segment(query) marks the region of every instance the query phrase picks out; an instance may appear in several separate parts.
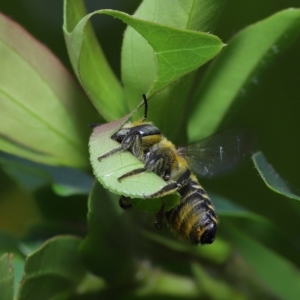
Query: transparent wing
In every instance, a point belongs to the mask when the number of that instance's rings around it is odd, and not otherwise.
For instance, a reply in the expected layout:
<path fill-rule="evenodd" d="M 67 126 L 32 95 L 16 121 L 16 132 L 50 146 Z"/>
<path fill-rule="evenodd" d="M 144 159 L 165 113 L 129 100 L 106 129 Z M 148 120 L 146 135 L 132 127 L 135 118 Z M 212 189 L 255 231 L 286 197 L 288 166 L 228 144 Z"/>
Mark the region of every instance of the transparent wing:
<path fill-rule="evenodd" d="M 177 151 L 179 155 L 185 158 L 191 168 L 200 176 L 209 178 L 217 174 L 220 174 L 228 170 L 235 165 L 250 151 L 253 144 L 253 136 L 248 131 L 239 129 L 233 129 L 220 132 L 194 143 L 188 145 L 184 147 L 179 147 Z"/>

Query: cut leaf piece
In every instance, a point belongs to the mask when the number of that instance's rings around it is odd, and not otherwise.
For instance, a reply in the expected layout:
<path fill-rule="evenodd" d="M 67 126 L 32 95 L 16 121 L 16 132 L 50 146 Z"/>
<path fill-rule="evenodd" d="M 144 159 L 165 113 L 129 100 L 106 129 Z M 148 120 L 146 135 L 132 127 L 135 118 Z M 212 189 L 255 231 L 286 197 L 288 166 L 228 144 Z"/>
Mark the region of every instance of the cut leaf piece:
<path fill-rule="evenodd" d="M 33 300 L 48 299 L 65 299 L 70 295 L 86 274 L 86 270 L 79 255 L 78 250 L 80 239 L 72 236 L 60 236 L 49 240 L 40 248 L 28 256 L 28 257 L 25 267 L 25 275 L 21 283 L 21 284 L 18 296 L 18 300 L 25 300 L 29 299 Z"/>
<path fill-rule="evenodd" d="M 252 156 L 255 166 L 257 169 L 260 175 L 268 187 L 272 190 L 289 198 L 295 199 L 296 200 L 300 200 L 300 195 L 296 195 L 288 185 L 280 176 L 269 163 L 265 157 L 262 152 L 257 152 Z"/>
<path fill-rule="evenodd" d="M 257 76 L 281 53 L 299 36 L 300 30 L 300 10 L 291 8 L 277 13 L 253 25 L 249 26 L 237 34 L 229 41 L 228 45 L 216 59 L 211 66 L 198 89 L 195 96 L 198 104 L 193 110 L 189 119 L 188 130 L 189 140 L 193 141 L 211 134 L 215 132 L 226 114 L 228 113 L 235 99 L 240 95 L 242 95 L 246 84 L 252 82 L 252 84 L 257 82 Z"/>
<path fill-rule="evenodd" d="M 179 197 L 176 195 L 168 195 L 162 198 L 158 196 L 158 199 L 142 199 L 160 190 L 166 185 L 165 181 L 155 174 L 151 172 L 145 172 L 132 176 L 126 178 L 121 181 L 118 180 L 119 177 L 135 169 L 144 168 L 144 164 L 137 159 L 128 151 L 118 152 L 99 161 L 98 158 L 103 155 L 116 148 L 120 147 L 119 143 L 111 139 L 111 135 L 121 128 L 124 123 L 128 120 L 133 113 L 132 113 L 116 121 L 94 127 L 89 144 L 90 159 L 93 170 L 95 176 L 102 185 L 114 193 L 132 198 L 140 198 L 138 199 L 131 199 L 132 205 L 141 210 L 155 213 L 161 208 L 163 201 L 165 204 L 165 210 L 167 211 L 174 207 L 179 201 Z"/>
<path fill-rule="evenodd" d="M 134 198 L 142 198 L 156 192 L 166 185 L 165 181 L 153 173 L 145 172 L 126 178 L 122 181 L 118 181 L 118 178 L 126 173 L 135 169 L 142 168 L 144 165 L 128 151 L 118 152 L 99 161 L 97 158 L 120 146 L 119 143 L 111 139 L 111 136 L 121 127 L 124 122 L 128 119 L 129 115 L 128 115 L 116 121 L 98 126 L 95 127 L 90 138 L 89 147 L 91 164 L 93 168 L 94 174 L 102 185 L 114 193 Z"/>
<path fill-rule="evenodd" d="M 88 22 L 93 13 L 86 16 L 86 11 L 84 7 L 84 2 L 80 0 L 76 1 L 64 0 L 64 22 L 63 29 L 69 56 L 75 73 L 82 86 L 101 115 L 108 121 L 114 120 L 119 118 L 126 113 L 125 106 L 123 101 L 123 93 L 121 85 L 108 64 L 91 26 Z"/>
<path fill-rule="evenodd" d="M 14 292 L 14 274 L 12 266 L 12 254 L 5 254 L 1 256 L 0 261 L 0 292 L 1 300 L 13 300 Z"/>
<path fill-rule="evenodd" d="M 37 41 L 15 22 L 0 14 L 0 47 L 1 51 L 0 70 L 0 150 L 38 162 L 53 165 L 62 165 L 83 168 L 88 166 L 85 144 L 88 137 L 88 129 L 86 125 L 95 112 L 93 108 L 80 88 L 68 72 L 53 54 L 43 45 Z"/>

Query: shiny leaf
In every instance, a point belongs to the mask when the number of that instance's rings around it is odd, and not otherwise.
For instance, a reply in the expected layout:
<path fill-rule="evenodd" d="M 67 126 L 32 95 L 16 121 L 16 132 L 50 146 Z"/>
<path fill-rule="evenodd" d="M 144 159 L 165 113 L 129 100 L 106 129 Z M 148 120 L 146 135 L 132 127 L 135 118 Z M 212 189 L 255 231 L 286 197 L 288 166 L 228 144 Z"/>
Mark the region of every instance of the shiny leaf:
<path fill-rule="evenodd" d="M 27 32 L 12 20 L 0 14 L 0 49 L 1 53 L 0 66 L 0 150 L 38 162 L 53 165 L 62 165 L 80 168 L 87 167 L 88 163 L 85 146 L 88 120 L 94 111 L 79 87 L 57 58 L 42 44 L 37 41 Z"/>

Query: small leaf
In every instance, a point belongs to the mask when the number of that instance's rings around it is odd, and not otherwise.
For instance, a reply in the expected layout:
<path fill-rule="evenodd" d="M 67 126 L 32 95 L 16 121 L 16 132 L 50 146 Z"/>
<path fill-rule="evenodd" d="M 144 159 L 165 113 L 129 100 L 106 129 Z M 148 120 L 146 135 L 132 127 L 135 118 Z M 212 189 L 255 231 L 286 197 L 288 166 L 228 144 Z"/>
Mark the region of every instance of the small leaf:
<path fill-rule="evenodd" d="M 64 0 L 64 22 L 63 29 L 67 47 L 71 62 L 75 73 L 82 86 L 98 111 L 105 119 L 109 121 L 117 119 L 126 113 L 125 106 L 123 102 L 123 93 L 122 88 L 106 60 L 104 55 L 90 24 L 88 23 L 89 19 L 94 13 L 85 16 L 86 12 L 83 1 L 78 1 Z"/>
<path fill-rule="evenodd" d="M 211 134 L 217 129 L 224 117 L 229 111 L 235 99 L 242 94 L 246 84 L 257 81 L 257 75 L 261 72 L 300 35 L 300 9 L 288 9 L 277 13 L 261 21 L 247 27 L 234 36 L 222 53 L 216 59 L 213 63 L 203 79 L 194 98 L 198 101 L 198 104 L 193 110 L 189 119 L 188 132 L 189 140 L 196 140 Z"/>
<path fill-rule="evenodd" d="M 151 212 L 157 212 L 161 207 L 164 200 L 166 210 L 169 210 L 177 204 L 179 200 L 178 196 L 174 195 L 168 195 L 163 198 L 159 197 L 157 199 L 142 199 L 146 197 L 160 190 L 167 185 L 165 181 L 155 174 L 151 172 L 145 172 L 132 176 L 126 178 L 121 181 L 118 180 L 119 177 L 135 169 L 144 168 L 144 164 L 137 159 L 128 151 L 118 152 L 99 161 L 98 158 L 103 155 L 116 148 L 120 147 L 119 143 L 111 139 L 111 137 L 124 123 L 132 115 L 130 114 L 119 120 L 109 123 L 94 127 L 89 144 L 90 159 L 93 170 L 95 176 L 102 185 L 114 193 L 132 198 L 143 198 L 141 199 L 132 199 L 131 202 L 135 207 L 141 210 Z"/>
<path fill-rule="evenodd" d="M 257 169 L 260 175 L 268 187 L 275 192 L 285 196 L 296 200 L 300 200 L 300 195 L 296 195 L 288 185 L 280 176 L 269 163 L 265 157 L 262 152 L 258 152 L 254 154 L 252 158 Z"/>
<path fill-rule="evenodd" d="M 38 162 L 53 165 L 62 165 L 83 168 L 88 166 L 85 144 L 88 132 L 87 124 L 94 111 L 82 91 L 64 67 L 50 51 L 16 23 L 0 14 L 0 47 L 1 51 L 0 68 L 0 150 Z"/>
<path fill-rule="evenodd" d="M 48 299 L 58 299 L 64 295 L 64 298 L 71 294 L 74 289 L 84 277 L 86 273 L 86 270 L 82 263 L 78 250 L 80 239 L 72 236 L 60 236 L 49 240 L 38 249 L 30 255 L 28 257 L 25 267 L 25 274 L 20 286 L 19 294 L 17 299 L 22 300 L 29 299 L 33 300 Z"/>
<path fill-rule="evenodd" d="M 14 292 L 14 274 L 12 266 L 12 254 L 5 254 L 1 256 L 0 261 L 0 295 L 1 300 L 13 300 Z"/>

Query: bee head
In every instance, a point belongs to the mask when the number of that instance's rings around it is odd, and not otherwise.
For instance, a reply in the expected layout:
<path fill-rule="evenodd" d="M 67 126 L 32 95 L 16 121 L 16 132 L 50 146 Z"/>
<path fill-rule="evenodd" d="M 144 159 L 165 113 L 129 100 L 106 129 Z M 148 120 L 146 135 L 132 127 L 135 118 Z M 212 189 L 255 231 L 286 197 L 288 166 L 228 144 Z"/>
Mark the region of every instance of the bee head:
<path fill-rule="evenodd" d="M 123 139 L 127 136 L 130 131 L 130 128 L 121 128 L 121 129 L 112 135 L 111 138 L 112 139 L 120 143 L 121 143 Z"/>

